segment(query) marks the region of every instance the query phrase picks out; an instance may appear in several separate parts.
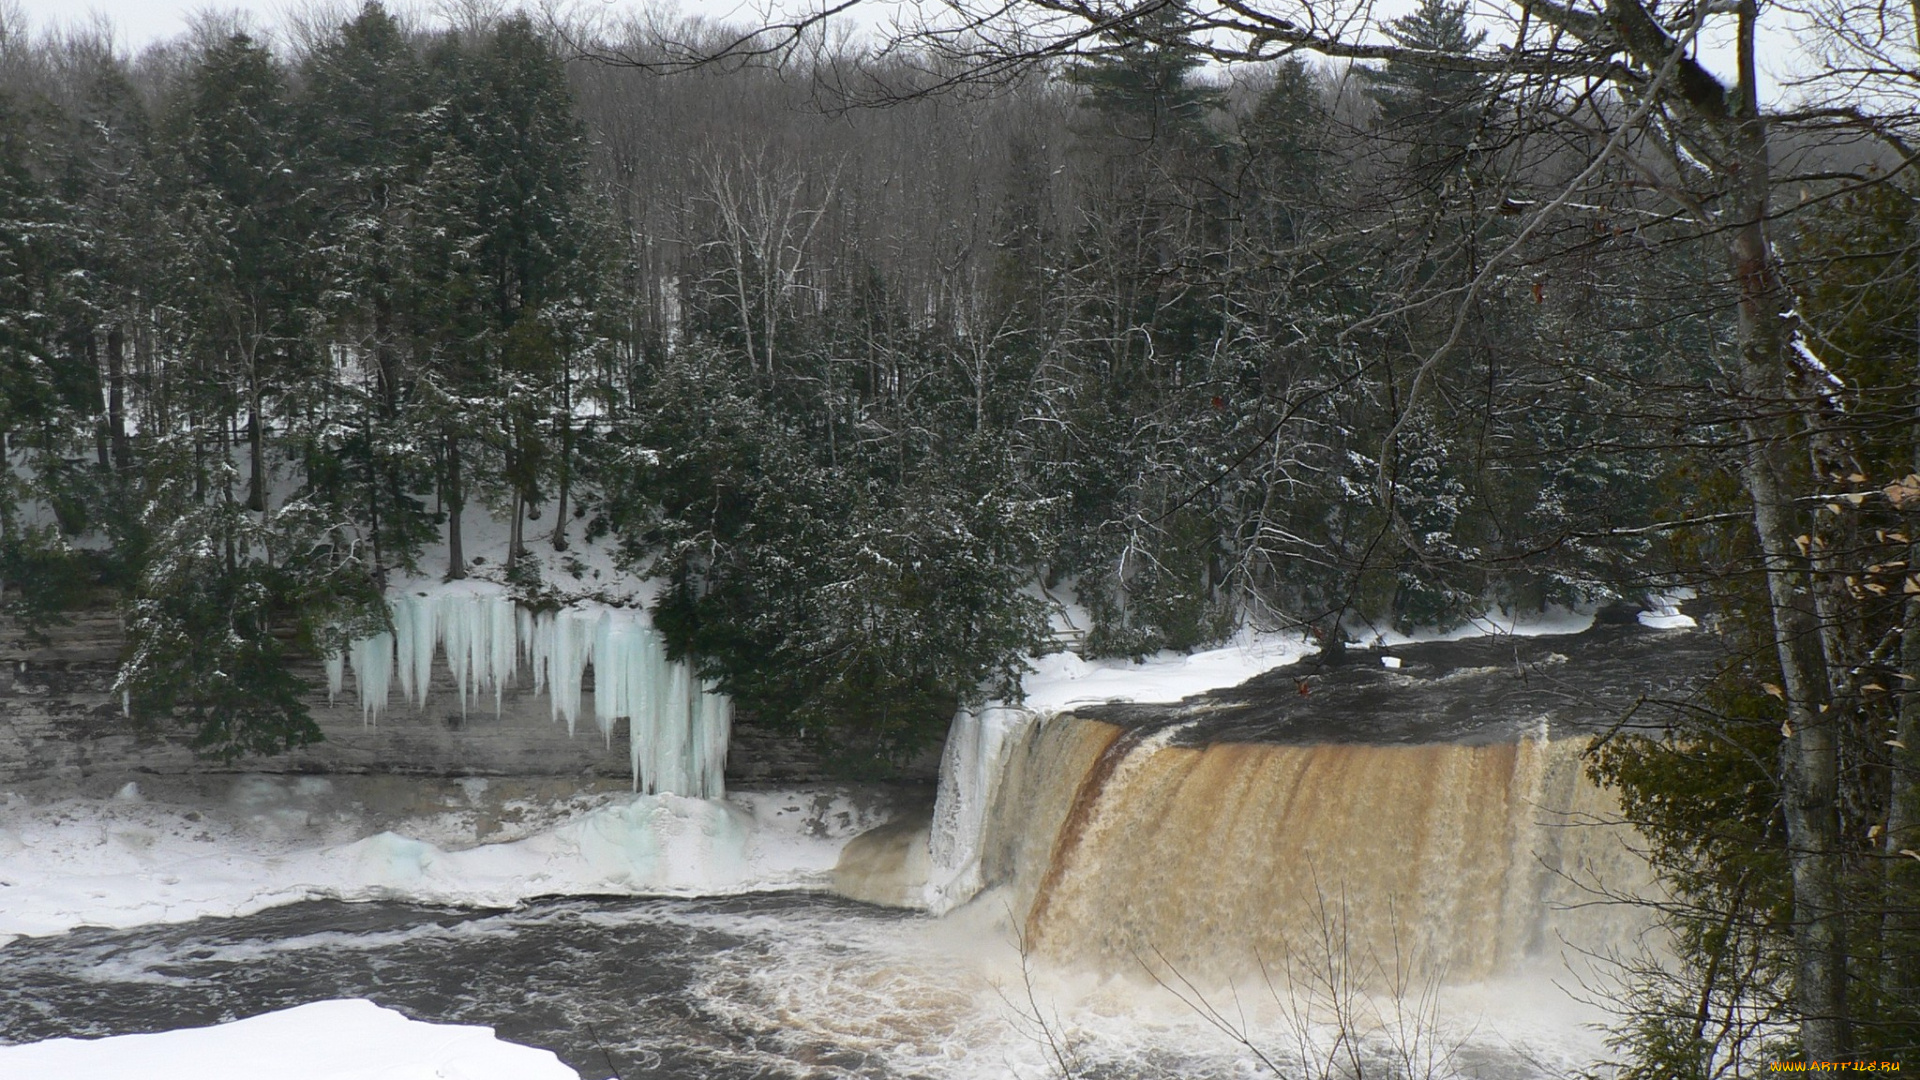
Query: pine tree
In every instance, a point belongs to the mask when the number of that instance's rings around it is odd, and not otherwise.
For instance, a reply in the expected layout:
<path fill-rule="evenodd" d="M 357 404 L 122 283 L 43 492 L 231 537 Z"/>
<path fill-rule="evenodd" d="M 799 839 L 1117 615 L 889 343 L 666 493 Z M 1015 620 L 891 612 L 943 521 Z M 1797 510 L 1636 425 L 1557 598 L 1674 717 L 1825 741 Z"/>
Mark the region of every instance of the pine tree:
<path fill-rule="evenodd" d="M 325 287 L 319 304 L 350 365 L 365 376 L 354 386 L 357 408 L 344 422 L 323 425 L 322 431 L 353 431 L 345 440 L 316 436 L 310 473 L 343 472 L 334 500 L 357 507 L 366 519 L 378 574 L 386 564 L 408 564 L 433 527 L 415 491 L 431 479 L 418 454 L 425 437 L 412 406 L 411 333 L 420 317 L 411 245 L 420 235 L 414 216 L 429 163 L 430 102 L 425 72 L 413 47 L 381 4 L 369 1 L 358 16 L 319 44 L 302 64 L 305 92 L 300 102 L 304 171 L 318 196 L 317 228 L 323 249 Z M 320 403 L 322 414 L 333 414 L 339 402 Z"/>
<path fill-rule="evenodd" d="M 1223 104 L 1221 94 L 1195 77 L 1206 61 L 1186 25 L 1188 15 L 1178 3 L 1169 2 L 1149 8 L 1137 21 L 1100 35 L 1101 48 L 1095 58 L 1069 65 L 1064 80 L 1087 91 L 1084 107 L 1100 116 L 1109 132 L 1125 140 L 1147 143 L 1158 141 L 1208 147 L 1214 140 L 1207 126 L 1208 115 Z"/>
<path fill-rule="evenodd" d="M 267 49 L 242 33 L 205 44 L 196 59 L 168 123 L 173 153 L 171 182 L 180 210 L 183 264 L 176 271 L 177 298 L 199 343 L 203 381 L 198 388 L 200 421 L 225 420 L 244 408 L 248 454 L 247 507 L 260 514 L 268 512 L 268 408 L 301 377 L 298 314 L 310 300 L 304 212 L 298 179 L 289 159 L 290 118 L 281 66 Z"/>
<path fill-rule="evenodd" d="M 1415 189 L 1436 196 L 1472 166 L 1490 90 L 1487 77 L 1478 73 L 1430 67 L 1412 59 L 1394 60 L 1378 68 L 1357 69 L 1378 109 L 1378 129 L 1405 150 L 1402 168 Z M 1471 29 L 1466 1 L 1424 0 L 1413 13 L 1394 20 L 1385 31 L 1391 42 L 1409 49 L 1445 56 L 1468 54 L 1483 44 L 1487 33 Z"/>

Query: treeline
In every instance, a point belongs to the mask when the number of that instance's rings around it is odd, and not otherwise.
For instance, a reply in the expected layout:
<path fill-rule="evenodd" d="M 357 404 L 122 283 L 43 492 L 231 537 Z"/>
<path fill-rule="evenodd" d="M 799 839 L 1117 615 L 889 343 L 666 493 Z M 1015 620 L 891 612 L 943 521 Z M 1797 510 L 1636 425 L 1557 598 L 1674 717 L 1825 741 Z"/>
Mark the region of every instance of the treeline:
<path fill-rule="evenodd" d="M 512 524 L 509 571 L 537 596 L 528 549 L 612 533 L 634 570 L 665 579 L 655 621 L 749 711 L 839 740 L 852 760 L 912 752 L 965 700 L 1006 689 L 1048 634 L 1043 589 L 1089 609 L 1086 650 L 1127 656 L 1217 640 L 1244 622 L 1307 625 L 1335 640 L 1356 625 L 1444 625 L 1495 606 L 1590 601 L 1681 583 L 1650 520 L 1686 486 L 1714 414 L 1694 406 L 1730 333 L 1730 299 L 1699 291 L 1698 259 L 1619 175 L 1595 179 L 1592 199 L 1550 230 L 1521 236 L 1513 214 L 1580 170 L 1596 145 L 1577 122 L 1543 132 L 1538 109 L 1602 115 L 1617 101 L 1562 102 L 1523 82 L 1395 64 L 1337 72 L 1290 61 L 1224 82 L 1178 41 L 1130 40 L 981 97 L 928 94 L 940 71 L 828 48 L 778 67 L 724 62 L 657 75 L 660 36 L 636 29 L 618 39 L 620 63 L 573 59 L 575 44 L 520 15 L 453 29 L 409 28 L 375 5 L 280 49 L 216 25 L 131 60 L 89 37 L 4 39 L 0 430 L 12 469 L 0 513 L 7 602 L 30 622 L 111 591 L 127 609 L 134 645 L 122 682 L 137 716 L 189 718 L 215 752 L 267 749 L 312 737 L 283 650 L 330 650 L 384 618 L 375 598 L 395 568 L 461 577 L 471 565 L 458 511 L 481 502 Z M 1475 40 L 1462 10 L 1434 0 L 1393 26 L 1401 44 L 1455 50 Z M 1497 276 L 1478 273 L 1490 252 L 1514 244 L 1527 253 Z M 1605 269 L 1636 264 L 1629 288 Z"/>

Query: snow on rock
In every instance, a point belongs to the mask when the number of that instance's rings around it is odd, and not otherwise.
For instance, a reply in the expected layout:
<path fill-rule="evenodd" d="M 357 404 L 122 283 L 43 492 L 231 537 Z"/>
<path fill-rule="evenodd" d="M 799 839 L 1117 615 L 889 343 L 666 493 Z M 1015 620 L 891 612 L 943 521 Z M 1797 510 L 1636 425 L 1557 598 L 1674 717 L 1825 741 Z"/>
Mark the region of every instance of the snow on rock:
<path fill-rule="evenodd" d="M 492 1028 L 418 1022 L 363 999 L 321 1001 L 208 1027 L 91 1039 L 64 1038 L 0 1048 L 0 1074 L 12 1080 L 101 1080 L 135 1076 L 148 1080 L 388 1080 L 579 1080 L 578 1074 L 550 1051 L 496 1039 Z"/>
<path fill-rule="evenodd" d="M 1697 627 L 1697 620 L 1679 611 L 1677 607 L 1670 605 L 1663 605 L 1653 610 L 1640 612 L 1637 617 L 1639 624 L 1655 629 L 1691 629 Z"/>
<path fill-rule="evenodd" d="M 1061 711 L 1077 705 L 1113 702 L 1172 702 L 1198 693 L 1234 686 L 1272 668 L 1295 662 L 1315 650 L 1305 636 L 1245 631 L 1223 647 L 1187 654 L 1165 651 L 1136 662 L 1123 659 L 1088 661 L 1070 652 L 1055 653 L 1028 661 L 1032 670 L 1023 680 L 1026 709 L 1042 713 Z"/>

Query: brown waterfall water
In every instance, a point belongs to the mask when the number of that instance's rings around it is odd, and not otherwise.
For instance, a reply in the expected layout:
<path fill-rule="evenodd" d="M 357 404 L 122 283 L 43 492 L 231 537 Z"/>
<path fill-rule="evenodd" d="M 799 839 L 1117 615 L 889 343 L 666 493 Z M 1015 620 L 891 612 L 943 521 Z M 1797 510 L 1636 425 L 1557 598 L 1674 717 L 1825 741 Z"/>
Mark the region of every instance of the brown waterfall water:
<path fill-rule="evenodd" d="M 1486 744 L 1174 744 L 1177 726 L 1153 733 L 1067 715 L 1033 727 L 1013 753 L 989 818 L 982 858 L 1029 950 L 1049 959 L 1115 973 L 1158 971 L 1212 979 L 1331 966 L 1367 982 L 1431 977 L 1451 982 L 1475 980 L 1588 955 L 1627 952 L 1648 926 L 1636 908 L 1611 900 L 1650 893 L 1649 876 L 1611 797 L 1585 778 L 1580 756 L 1589 739 L 1521 737 Z"/>

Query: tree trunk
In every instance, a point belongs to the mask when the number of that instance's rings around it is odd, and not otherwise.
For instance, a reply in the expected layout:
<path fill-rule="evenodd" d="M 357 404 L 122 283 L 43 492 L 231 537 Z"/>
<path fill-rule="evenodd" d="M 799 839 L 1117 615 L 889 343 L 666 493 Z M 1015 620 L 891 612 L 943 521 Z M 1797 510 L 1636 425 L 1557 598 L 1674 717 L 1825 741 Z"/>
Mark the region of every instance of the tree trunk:
<path fill-rule="evenodd" d="M 448 520 L 448 560 L 447 581 L 466 578 L 461 521 L 465 498 L 461 489 L 461 464 L 458 438 L 449 434 L 446 439 L 447 469 L 443 488 Z"/>
<path fill-rule="evenodd" d="M 121 324 L 117 321 L 110 326 L 107 335 L 108 407 L 109 438 L 114 469 L 124 472 L 132 467 L 131 452 L 127 429 L 125 410 L 125 337 Z"/>
<path fill-rule="evenodd" d="M 1809 488 L 1807 456 L 1795 446 L 1808 402 L 1794 399 L 1788 376 L 1794 327 L 1786 288 L 1779 276 L 1764 222 L 1771 186 L 1769 154 L 1762 122 L 1752 117 L 1738 127 L 1740 159 L 1734 189 L 1737 227 L 1733 234 L 1730 266 L 1739 289 L 1739 324 L 1747 454 L 1742 470 L 1762 559 L 1787 716 L 1780 753 L 1781 784 L 1794 910 L 1792 931 L 1796 963 L 1794 994 L 1803 1051 L 1810 1060 L 1837 1061 L 1847 1056 L 1846 935 L 1841 901 L 1838 796 L 1838 740 L 1808 558 L 1811 530 L 1800 528 L 1794 497 Z"/>
<path fill-rule="evenodd" d="M 1915 956 L 1920 940 L 1920 914 L 1912 898 L 1920 895 L 1920 864 L 1906 853 L 1920 851 L 1920 808 L 1916 780 L 1920 780 L 1920 592 L 1909 596 L 1904 608 L 1897 693 L 1897 716 L 1890 762 L 1889 799 L 1882 852 L 1885 872 L 1882 935 L 1883 990 L 1889 1002 L 1902 1002 L 1920 991 L 1920 956 Z M 1920 534 L 1909 515 L 1909 529 L 1915 533 L 1908 545 L 1907 572 L 1910 580 L 1920 575 Z M 1916 430 L 1920 430 L 1920 395 L 1916 395 L 1914 406 Z M 1920 475 L 1920 445 L 1915 446 L 1912 467 Z M 1916 331 L 1920 333 L 1920 296 L 1916 295 Z"/>
<path fill-rule="evenodd" d="M 571 411 L 571 378 L 569 373 L 563 373 L 563 394 L 560 448 L 557 477 L 556 523 L 552 534 L 551 545 L 556 552 L 565 552 L 568 548 L 566 535 L 571 473 L 571 461 L 575 435 Z"/>
<path fill-rule="evenodd" d="M 516 565 L 525 553 L 523 541 L 526 510 L 526 499 L 524 493 L 516 486 L 511 502 L 510 513 L 509 546 L 507 559 L 509 571 Z"/>
<path fill-rule="evenodd" d="M 110 421 L 103 416 L 94 425 L 97 463 L 102 470 L 111 469 L 110 436 Z M 90 328 L 86 335 L 85 349 L 87 370 L 97 379 L 100 372 L 98 334 Z"/>
<path fill-rule="evenodd" d="M 267 499 L 264 462 L 264 426 L 261 415 L 261 392 L 257 366 L 257 356 L 248 354 L 249 409 L 248 440 L 250 456 L 250 478 L 247 508 L 262 514 L 264 520 L 267 507 Z"/>

